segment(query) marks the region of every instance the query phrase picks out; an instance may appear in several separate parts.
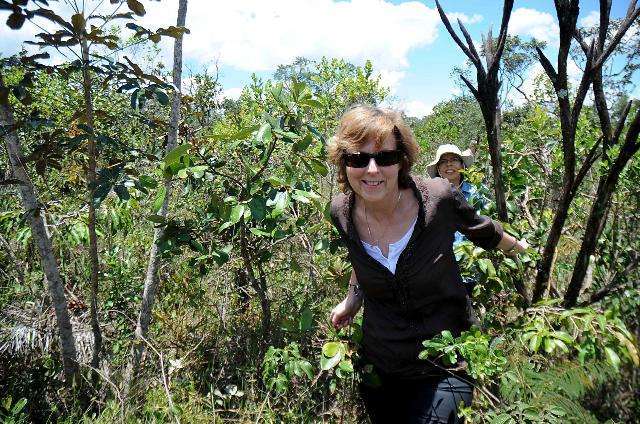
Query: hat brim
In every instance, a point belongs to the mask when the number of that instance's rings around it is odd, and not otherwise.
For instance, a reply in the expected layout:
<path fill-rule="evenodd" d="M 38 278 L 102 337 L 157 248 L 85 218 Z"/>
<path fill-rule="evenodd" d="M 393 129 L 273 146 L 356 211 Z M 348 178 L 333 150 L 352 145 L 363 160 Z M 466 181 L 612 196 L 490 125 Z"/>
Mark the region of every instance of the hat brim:
<path fill-rule="evenodd" d="M 474 157 L 470 150 L 468 149 L 459 154 L 455 152 L 451 152 L 447 151 L 441 152 L 432 162 L 427 165 L 427 172 L 430 177 L 434 178 L 438 176 L 437 171 L 437 165 L 443 155 L 447 153 L 451 153 L 459 156 L 462 160 L 465 168 L 471 166 L 474 162 Z"/>

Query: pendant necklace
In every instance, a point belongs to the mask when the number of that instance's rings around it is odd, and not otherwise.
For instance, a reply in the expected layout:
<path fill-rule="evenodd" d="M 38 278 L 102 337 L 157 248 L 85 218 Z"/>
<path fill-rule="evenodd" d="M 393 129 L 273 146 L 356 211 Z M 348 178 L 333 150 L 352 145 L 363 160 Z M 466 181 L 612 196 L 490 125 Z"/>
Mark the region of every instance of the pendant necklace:
<path fill-rule="evenodd" d="M 367 226 L 368 234 L 370 239 L 373 240 L 372 232 L 369 224 L 366 205 L 366 202 L 363 202 L 364 208 L 365 217 L 365 221 Z M 402 196 L 402 191 L 399 191 L 399 194 L 395 205 L 392 211 L 392 215 L 394 214 L 398 206 Z M 386 235 L 387 230 L 388 226 L 387 226 L 379 239 L 375 240 L 374 243 L 376 245 L 380 248 L 379 242 L 381 238 L 382 240 L 382 236 Z"/>

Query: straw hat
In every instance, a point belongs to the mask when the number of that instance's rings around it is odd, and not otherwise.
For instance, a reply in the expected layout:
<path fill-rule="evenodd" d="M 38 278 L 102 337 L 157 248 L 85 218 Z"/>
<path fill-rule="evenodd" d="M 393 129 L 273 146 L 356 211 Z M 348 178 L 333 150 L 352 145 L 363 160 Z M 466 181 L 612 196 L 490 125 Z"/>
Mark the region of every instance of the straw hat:
<path fill-rule="evenodd" d="M 465 167 L 465 168 L 473 164 L 474 160 L 473 154 L 469 149 L 462 151 L 456 146 L 452 144 L 443 144 L 438 147 L 435 158 L 432 162 L 427 165 L 427 171 L 429 175 L 433 178 L 438 176 L 437 169 L 437 165 L 443 155 L 449 153 L 455 154 L 461 158 Z"/>

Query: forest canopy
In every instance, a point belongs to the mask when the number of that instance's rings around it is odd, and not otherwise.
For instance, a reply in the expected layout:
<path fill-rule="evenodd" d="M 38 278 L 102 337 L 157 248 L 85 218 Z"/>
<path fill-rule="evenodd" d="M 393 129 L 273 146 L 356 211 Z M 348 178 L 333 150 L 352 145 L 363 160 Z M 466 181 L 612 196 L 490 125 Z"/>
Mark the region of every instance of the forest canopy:
<path fill-rule="evenodd" d="M 370 60 L 358 65 L 338 57 L 301 58 L 280 65 L 269 79 L 254 75 L 237 99 L 225 97 L 217 66 L 184 72 L 182 49 L 190 40 L 186 0 L 180 0 L 176 20 L 154 29 L 141 26 L 134 18 L 163 3 L 110 0 L 117 12 L 99 16 L 94 3 L 71 1 L 73 13 L 59 15 L 52 0 L 0 0 L 1 23 L 16 31 L 44 20 L 56 30 L 39 33 L 19 55 L 0 56 L 0 419 L 7 422 L 361 422 L 365 419 L 357 388 L 360 382 L 379 378 L 361 360 L 362 316 L 338 332 L 328 320 L 330 309 L 344 297 L 352 270 L 349 259 L 329 218 L 329 202 L 339 191 L 336 169 L 327 160 L 327 146 L 343 113 L 355 104 L 393 107 L 398 103 Z M 460 359 L 475 382 L 475 402 L 460 412 L 470 422 L 633 422 L 640 414 L 639 378 L 640 238 L 640 100 L 631 98 L 640 62 L 640 9 L 633 0 L 621 19 L 610 17 L 610 2 L 600 0 L 600 19 L 592 28 L 577 25 L 579 1 L 555 1 L 560 38 L 552 54 L 544 42 L 507 34 L 513 1 L 505 0 L 501 26 L 476 46 L 461 21 L 456 29 L 438 3 L 439 16 L 467 65 L 444 77 L 459 81 L 461 93 L 435 105 L 430 115 L 406 118 L 422 150 L 412 173 L 424 175 L 438 145 L 449 142 L 473 151 L 477 161 L 463 173 L 489 201 L 482 213 L 501 221 L 507 232 L 531 245 L 518 259 L 465 242 L 454 250 L 463 276 L 479 280 L 471 296 L 479 324 L 457 336 L 447 331 L 425 342 L 421 358 L 437 358 L 452 365 Z M 524 91 L 522 74 L 538 64 L 541 69 L 530 90 Z M 173 58 L 164 58 L 157 43 L 164 38 L 172 41 Z M 578 65 L 580 78 L 568 78 L 568 60 Z M 49 60 L 57 52 L 65 52 L 62 60 Z M 511 101 L 518 91 L 524 100 Z"/>

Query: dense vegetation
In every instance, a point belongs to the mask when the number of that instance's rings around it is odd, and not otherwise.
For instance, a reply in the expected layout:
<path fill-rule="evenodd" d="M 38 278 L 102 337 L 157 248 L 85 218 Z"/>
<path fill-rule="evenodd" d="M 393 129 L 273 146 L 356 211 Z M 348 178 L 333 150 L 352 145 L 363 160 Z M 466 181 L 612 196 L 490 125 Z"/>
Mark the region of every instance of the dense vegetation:
<path fill-rule="evenodd" d="M 4 149 L 0 161 L 0 389 L 0 418 L 8 422 L 109 422 L 160 421 L 195 422 L 362 422 L 357 382 L 377 377 L 358 359 L 359 321 L 338 333 L 328 324 L 329 311 L 344 295 L 351 269 L 327 216 L 328 201 L 336 193 L 335 170 L 328 166 L 325 148 L 343 111 L 355 103 L 380 104 L 393 101 L 370 63 L 358 67 L 340 59 L 300 60 L 280 67 L 271 80 L 253 79 L 237 100 L 223 99 L 216 74 L 203 69 L 181 87 L 171 63 L 162 63 L 154 43 L 164 36 L 190 42 L 181 25 L 150 30 L 129 22 L 127 29 L 94 26 L 81 10 L 71 16 L 53 16 L 42 1 L 9 3 L 9 26 L 19 28 L 26 19 L 49 19 L 62 26 L 57 35 L 39 37 L 42 44 L 77 50 L 79 59 L 52 66 L 29 54 L 0 59 L 0 100 Z M 548 236 L 566 199 L 567 131 L 563 98 L 578 105 L 582 85 L 570 85 L 562 96 L 560 83 L 541 75 L 523 104 L 504 104 L 500 114 L 501 172 L 506 207 L 505 228 L 533 245 L 527 254 L 516 260 L 466 244 L 457 249 L 462 273 L 480 278 L 472 298 L 482 325 L 457 337 L 447 332 L 426 342 L 422 356 L 441 356 L 452 364 L 462 357 L 477 383 L 474 404 L 463 412 L 470 422 L 631 422 L 640 416 L 639 334 L 640 166 L 637 157 L 639 106 L 626 98 L 637 63 L 640 30 L 617 46 L 612 56 L 623 69 L 611 75 L 596 72 L 590 82 L 596 101 L 577 107 L 573 148 L 579 171 L 540 300 L 535 295 Z M 414 173 L 422 174 L 437 145 L 447 140 L 475 150 L 478 161 L 465 175 L 493 196 L 493 174 L 482 109 L 471 94 L 438 103 L 428 117 L 409 120 L 423 151 Z M 518 86 L 511 78 L 537 60 L 535 45 L 508 38 L 502 70 L 503 90 Z M 601 191 L 608 189 L 603 222 L 575 299 L 567 298 Z M 145 13 L 141 2 L 130 0 L 124 19 Z M 579 61 L 583 52 L 570 35 L 571 54 Z M 149 306 L 149 328 L 144 330 L 142 302 Z M 38 201 L 29 207 L 27 186 L 32 187 Z M 54 262 L 42 260 L 47 239 Z M 599 87 L 606 95 L 604 110 L 598 100 Z M 631 155 L 619 168 L 615 167 L 628 149 Z M 158 270 L 147 271 L 155 253 Z M 66 310 L 69 333 L 61 331 Z M 486 213 L 497 218 L 495 202 Z M 625 23 L 613 21 L 611 33 Z M 631 23 L 640 29 L 636 14 Z"/>

